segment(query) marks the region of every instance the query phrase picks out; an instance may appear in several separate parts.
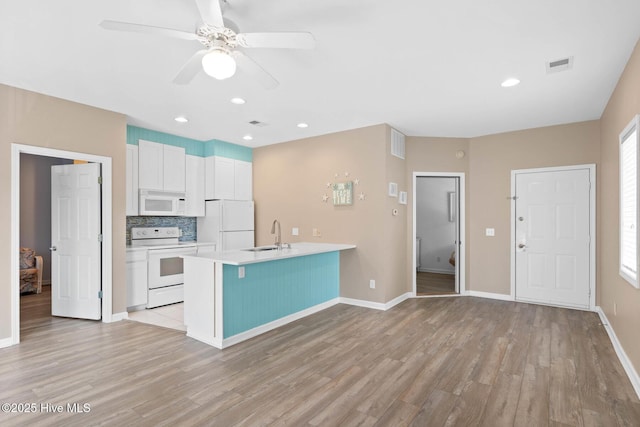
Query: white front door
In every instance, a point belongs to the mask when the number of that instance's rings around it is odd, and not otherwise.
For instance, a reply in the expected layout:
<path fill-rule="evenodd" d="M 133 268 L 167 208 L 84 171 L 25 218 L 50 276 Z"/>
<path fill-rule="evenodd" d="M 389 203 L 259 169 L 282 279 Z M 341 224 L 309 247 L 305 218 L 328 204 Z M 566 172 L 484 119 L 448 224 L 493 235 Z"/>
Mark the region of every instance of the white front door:
<path fill-rule="evenodd" d="M 51 197 L 52 239 L 51 243 L 52 257 L 52 315 L 88 319 L 101 319 L 101 300 L 99 294 L 101 290 L 101 248 L 100 235 L 101 231 L 100 164 L 95 163 L 51 166 Z"/>
<path fill-rule="evenodd" d="M 531 301 L 578 308 L 590 308 L 590 247 L 591 209 L 590 168 L 535 172 L 515 171 L 515 298 L 519 301 Z"/>

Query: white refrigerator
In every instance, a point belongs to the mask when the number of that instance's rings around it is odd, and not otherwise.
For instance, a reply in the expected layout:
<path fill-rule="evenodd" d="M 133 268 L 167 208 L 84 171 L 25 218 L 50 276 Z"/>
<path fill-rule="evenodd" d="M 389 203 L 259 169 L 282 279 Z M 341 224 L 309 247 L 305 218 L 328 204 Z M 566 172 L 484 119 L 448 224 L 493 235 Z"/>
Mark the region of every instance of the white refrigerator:
<path fill-rule="evenodd" d="M 197 240 L 199 243 L 204 242 L 215 242 L 217 251 L 241 249 L 254 247 L 254 201 L 220 200 L 205 201 L 205 216 L 197 218 Z"/>

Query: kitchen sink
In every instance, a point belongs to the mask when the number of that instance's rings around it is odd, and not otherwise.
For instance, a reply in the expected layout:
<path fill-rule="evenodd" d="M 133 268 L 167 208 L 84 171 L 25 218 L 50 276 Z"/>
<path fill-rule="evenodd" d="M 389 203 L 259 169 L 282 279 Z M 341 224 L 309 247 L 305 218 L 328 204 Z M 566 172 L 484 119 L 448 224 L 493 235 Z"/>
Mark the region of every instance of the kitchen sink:
<path fill-rule="evenodd" d="M 243 251 L 258 252 L 268 251 L 277 250 L 277 246 L 273 245 L 269 245 L 271 246 L 265 246 L 257 247 L 253 248 L 243 249 Z"/>

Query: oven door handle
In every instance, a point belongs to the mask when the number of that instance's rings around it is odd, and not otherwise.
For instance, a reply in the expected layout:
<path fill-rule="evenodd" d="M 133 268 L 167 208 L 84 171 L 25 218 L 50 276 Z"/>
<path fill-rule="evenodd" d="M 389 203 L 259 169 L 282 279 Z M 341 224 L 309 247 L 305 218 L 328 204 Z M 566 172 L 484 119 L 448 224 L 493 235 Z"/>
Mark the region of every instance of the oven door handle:
<path fill-rule="evenodd" d="M 151 256 L 160 257 L 166 257 L 166 255 L 173 255 L 177 256 L 182 255 L 188 255 L 193 254 L 197 252 L 196 246 L 192 246 L 194 247 L 178 248 L 151 249 L 150 248 L 148 253 L 151 258 Z"/>

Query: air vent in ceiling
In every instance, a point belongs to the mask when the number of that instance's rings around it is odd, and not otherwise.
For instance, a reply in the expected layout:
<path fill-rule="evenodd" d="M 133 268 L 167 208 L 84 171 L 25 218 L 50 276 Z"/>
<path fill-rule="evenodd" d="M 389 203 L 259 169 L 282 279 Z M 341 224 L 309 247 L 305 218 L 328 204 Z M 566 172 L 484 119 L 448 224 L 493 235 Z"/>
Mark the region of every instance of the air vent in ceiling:
<path fill-rule="evenodd" d="M 395 129 L 391 128 L 391 154 L 402 159 L 405 159 L 405 135 Z"/>
<path fill-rule="evenodd" d="M 573 64 L 573 56 L 568 57 L 548 62 L 546 65 L 547 73 L 550 73 L 564 71 L 572 68 Z"/>
<path fill-rule="evenodd" d="M 263 122 L 261 122 L 257 120 L 253 120 L 248 123 L 251 124 L 255 126 L 262 127 L 267 126 L 267 124 Z"/>

